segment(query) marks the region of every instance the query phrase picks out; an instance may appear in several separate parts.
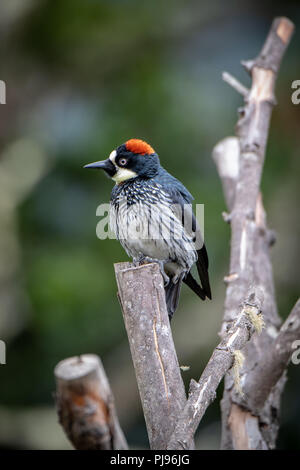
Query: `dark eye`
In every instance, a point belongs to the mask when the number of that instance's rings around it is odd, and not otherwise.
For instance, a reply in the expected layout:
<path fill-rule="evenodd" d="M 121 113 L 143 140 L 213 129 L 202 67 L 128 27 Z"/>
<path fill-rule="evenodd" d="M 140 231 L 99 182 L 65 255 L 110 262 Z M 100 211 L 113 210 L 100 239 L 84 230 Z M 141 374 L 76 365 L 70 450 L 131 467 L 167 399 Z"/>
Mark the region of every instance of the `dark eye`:
<path fill-rule="evenodd" d="M 125 158 L 121 158 L 119 161 L 119 165 L 121 166 L 125 166 L 127 163 L 127 159 Z"/>

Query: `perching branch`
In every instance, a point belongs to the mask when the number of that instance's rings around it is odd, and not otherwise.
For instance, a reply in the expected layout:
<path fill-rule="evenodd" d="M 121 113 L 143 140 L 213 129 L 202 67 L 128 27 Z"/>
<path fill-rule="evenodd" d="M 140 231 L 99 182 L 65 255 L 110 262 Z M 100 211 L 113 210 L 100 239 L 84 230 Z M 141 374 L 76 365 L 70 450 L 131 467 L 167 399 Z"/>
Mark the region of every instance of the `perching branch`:
<path fill-rule="evenodd" d="M 60 422 L 66 434 L 76 449 L 81 450 L 123 450 L 128 448 L 116 414 L 113 396 L 102 364 L 98 356 L 87 354 L 82 356 L 74 357 L 61 361 L 56 367 L 54 372 L 57 386 L 56 397 L 57 409 Z"/>
<path fill-rule="evenodd" d="M 235 364 L 234 370 L 239 374 L 239 357 L 241 357 L 241 350 L 249 340 L 255 331 L 260 331 L 263 323 L 261 313 L 263 301 L 263 293 L 257 290 L 252 290 L 248 296 L 239 312 L 235 321 L 220 343 L 215 349 L 198 382 L 191 381 L 188 400 L 184 408 L 177 421 L 176 426 L 167 447 L 169 450 L 186 449 L 189 441 L 193 436 L 196 431 L 203 416 L 210 403 L 215 400 L 217 387 L 227 371 Z M 239 386 L 239 375 L 236 378 L 236 385 Z"/>
<path fill-rule="evenodd" d="M 151 449 L 166 449 L 167 443 L 178 416 L 186 402 L 186 396 L 170 328 L 165 299 L 165 295 L 162 277 L 157 263 L 135 267 L 130 263 L 117 263 L 115 268 L 119 297 L 122 309 L 142 404 L 150 443 Z M 189 446 L 194 447 L 191 439 Z"/>
<path fill-rule="evenodd" d="M 257 337 L 246 346 L 245 351 L 246 360 L 242 372 L 243 390 L 249 390 L 258 364 L 262 364 L 266 352 L 270 350 L 280 324 L 275 299 L 272 269 L 269 252 L 270 247 L 274 241 L 274 235 L 267 229 L 265 213 L 259 188 L 262 172 L 271 113 L 275 100 L 274 92 L 275 82 L 281 61 L 294 29 L 293 25 L 287 18 L 279 18 L 274 20 L 268 36 L 260 54 L 255 60 L 242 63 L 252 77 L 252 85 L 248 94 L 243 93 L 245 104 L 239 111 L 240 115 L 237 125 L 237 138 L 231 138 L 223 141 L 215 147 L 213 154 L 223 186 L 225 197 L 230 214 L 226 216 L 226 221 L 230 221 L 232 233 L 229 275 L 224 279 L 227 284 L 222 335 L 226 335 L 226 331 L 235 318 L 237 307 L 244 297 L 250 285 L 260 286 L 264 293 L 264 305 L 263 314 L 266 326 L 263 334 Z M 278 428 L 277 419 L 281 394 L 285 380 L 281 373 L 282 378 L 276 383 L 263 407 L 259 411 L 251 408 L 251 399 L 246 392 L 244 398 L 235 394 L 232 378 L 227 374 L 222 404 L 223 422 L 222 443 L 223 448 L 274 448 Z M 227 80 L 237 91 L 241 92 L 234 79 Z M 259 393 L 253 386 L 252 393 Z"/>

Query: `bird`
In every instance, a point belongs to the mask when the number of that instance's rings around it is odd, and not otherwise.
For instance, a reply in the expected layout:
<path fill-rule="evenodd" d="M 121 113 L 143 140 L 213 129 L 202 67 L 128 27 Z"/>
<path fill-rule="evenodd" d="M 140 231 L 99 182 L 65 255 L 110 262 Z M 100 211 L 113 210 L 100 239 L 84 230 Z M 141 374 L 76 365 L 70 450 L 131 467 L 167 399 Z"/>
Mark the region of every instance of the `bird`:
<path fill-rule="evenodd" d="M 84 168 L 93 169 L 102 169 L 116 183 L 111 192 L 109 218 L 111 228 L 135 266 L 152 262 L 158 263 L 163 278 L 168 315 L 171 320 L 178 305 L 182 282 L 203 300 L 212 299 L 208 270 L 209 265 L 208 256 L 201 230 L 192 209 L 193 196 L 179 180 L 173 176 L 161 165 L 159 156 L 153 148 L 144 140 L 133 138 L 122 144 L 112 151 L 107 159 L 85 165 Z M 200 282 L 199 284 L 191 272 L 192 265 L 196 265 Z"/>

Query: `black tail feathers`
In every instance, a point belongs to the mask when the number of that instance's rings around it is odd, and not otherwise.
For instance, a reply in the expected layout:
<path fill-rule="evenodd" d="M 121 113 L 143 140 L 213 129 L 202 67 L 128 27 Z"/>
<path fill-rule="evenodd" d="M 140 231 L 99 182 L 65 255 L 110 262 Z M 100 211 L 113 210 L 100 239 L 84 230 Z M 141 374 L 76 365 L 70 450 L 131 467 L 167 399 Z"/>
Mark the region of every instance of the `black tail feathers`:
<path fill-rule="evenodd" d="M 165 288 L 166 301 L 169 318 L 171 319 L 178 305 L 182 281 L 186 284 L 203 300 L 207 298 L 211 299 L 212 298 L 210 285 L 208 271 L 208 258 L 206 249 L 204 244 L 201 249 L 197 251 L 198 255 L 198 259 L 196 263 L 198 273 L 200 280 L 201 284 L 200 286 L 189 271 L 187 274 L 181 276 L 181 277 L 176 284 L 173 283 L 171 279 L 170 279 L 169 283 Z"/>
<path fill-rule="evenodd" d="M 208 268 L 208 258 L 205 246 L 203 246 L 198 252 L 198 259 L 196 263 L 197 269 L 201 283 L 201 287 L 192 275 L 191 272 L 187 273 L 183 280 L 203 301 L 207 298 L 211 299 L 211 290 L 209 281 Z"/>
<path fill-rule="evenodd" d="M 191 273 L 189 271 L 189 274 L 188 272 L 183 280 L 183 282 L 186 284 L 203 300 L 205 300 L 206 296 L 205 292 L 204 291 L 193 277 Z"/>
<path fill-rule="evenodd" d="M 205 245 L 203 245 L 203 247 L 197 252 L 198 254 L 198 259 L 196 263 L 197 268 L 202 287 L 202 289 L 206 297 L 210 299 L 212 298 L 210 285 L 208 271 L 208 257 Z"/>
<path fill-rule="evenodd" d="M 169 318 L 171 320 L 175 311 L 176 311 L 178 305 L 180 294 L 182 282 L 182 278 L 180 278 L 175 285 L 170 278 L 170 280 L 167 286 L 165 286 L 165 290 L 166 302 Z"/>

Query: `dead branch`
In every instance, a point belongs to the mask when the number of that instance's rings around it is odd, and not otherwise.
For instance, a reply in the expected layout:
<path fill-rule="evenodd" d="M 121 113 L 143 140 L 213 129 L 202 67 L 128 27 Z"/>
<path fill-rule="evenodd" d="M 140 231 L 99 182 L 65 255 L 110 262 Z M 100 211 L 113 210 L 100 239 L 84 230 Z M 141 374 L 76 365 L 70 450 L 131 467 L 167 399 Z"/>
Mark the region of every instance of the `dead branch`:
<path fill-rule="evenodd" d="M 214 351 L 198 382 L 191 381 L 188 400 L 184 408 L 177 421 L 175 429 L 168 444 L 168 450 L 187 449 L 187 444 L 196 431 L 203 416 L 210 403 L 215 400 L 217 387 L 227 371 L 233 366 L 237 355 L 254 333 L 262 323 L 261 313 L 263 301 L 262 293 L 257 290 L 252 290 L 248 296 L 238 314 L 234 323 Z"/>
<path fill-rule="evenodd" d="M 226 201 L 231 214 L 226 218 L 231 224 L 232 235 L 231 239 L 230 272 L 225 279 L 227 283 L 224 317 L 221 334 L 224 335 L 234 320 L 238 306 L 251 285 L 259 286 L 264 292 L 264 307 L 263 312 L 266 328 L 261 336 L 256 338 L 247 345 L 245 352 L 246 359 L 242 374 L 244 389 L 247 390 L 257 365 L 262 363 L 264 355 L 271 347 L 280 324 L 275 298 L 272 268 L 270 260 L 269 249 L 273 241 L 272 233 L 268 230 L 261 196 L 259 190 L 272 107 L 275 103 L 274 89 L 277 75 L 281 61 L 295 26 L 286 18 L 275 19 L 261 52 L 257 58 L 243 63 L 252 78 L 252 85 L 248 94 L 243 93 L 245 104 L 239 111 L 240 114 L 236 129 L 239 146 L 238 165 L 238 176 L 228 179 L 228 175 L 232 174 L 230 166 L 237 158 L 237 152 L 224 141 L 216 146 L 213 154 L 223 185 Z M 279 411 L 280 397 L 284 383 L 284 375 L 276 384 L 264 405 L 257 414 L 250 406 L 250 401 L 237 395 L 234 390 L 232 378 L 227 374 L 222 405 L 222 448 L 274 448 L 278 428 L 277 417 Z M 244 414 L 248 411 L 253 414 L 250 426 Z M 232 80 L 225 80 L 237 89 L 236 83 Z M 242 440 L 238 438 L 241 434 L 245 435 Z"/>
<path fill-rule="evenodd" d="M 239 141 L 237 137 L 227 137 L 218 143 L 213 149 L 212 156 L 217 167 L 222 184 L 226 202 L 229 211 L 231 211 L 233 207 L 235 199 L 236 184 L 239 176 L 239 164 L 240 154 Z M 229 214 L 226 221 L 230 222 L 230 216 Z"/>
<path fill-rule="evenodd" d="M 223 80 L 227 83 L 239 93 L 243 96 L 246 97 L 247 97 L 249 93 L 249 89 L 247 88 L 237 80 L 237 79 L 227 72 L 223 72 L 222 75 Z"/>
<path fill-rule="evenodd" d="M 271 391 L 285 371 L 293 352 L 293 342 L 300 339 L 300 299 L 299 299 L 286 320 L 280 329 L 278 335 L 269 349 L 265 353 L 263 360 L 255 368 L 251 374 L 251 379 L 246 382 L 244 390 L 251 409 L 258 414 L 268 397 Z"/>
<path fill-rule="evenodd" d="M 115 268 L 119 297 L 122 309 L 142 404 L 150 443 L 151 449 L 166 449 L 167 443 L 178 416 L 186 402 L 186 396 L 171 332 L 165 301 L 165 295 L 162 278 L 159 267 L 156 263 L 135 267 L 130 263 L 117 263 Z M 189 446 L 194 446 L 191 442 Z"/>
<path fill-rule="evenodd" d="M 62 361 L 57 365 L 54 371 L 57 385 L 56 398 L 57 409 L 60 423 L 68 437 L 76 449 L 83 450 L 115 450 L 128 449 L 127 444 L 120 426 L 115 409 L 113 396 L 103 367 L 101 361 L 98 356 L 87 354 L 82 356 L 72 357 Z"/>
<path fill-rule="evenodd" d="M 274 21 L 264 46 L 259 56 L 247 66 L 252 78 L 252 87 L 243 107 L 240 111 L 240 117 L 237 124 L 240 151 L 238 183 L 236 187 L 235 199 L 231 217 L 232 238 L 231 245 L 230 273 L 236 273 L 238 276 L 234 282 L 229 284 L 227 289 L 225 307 L 225 321 L 224 328 L 226 328 L 226 322 L 233 320 L 236 313 L 236 308 L 245 296 L 253 277 L 253 257 L 255 221 L 256 206 L 258 196 L 270 120 L 272 108 L 275 102 L 274 89 L 277 72 L 284 52 L 286 48 L 293 30 L 292 23 L 283 17 Z"/>

